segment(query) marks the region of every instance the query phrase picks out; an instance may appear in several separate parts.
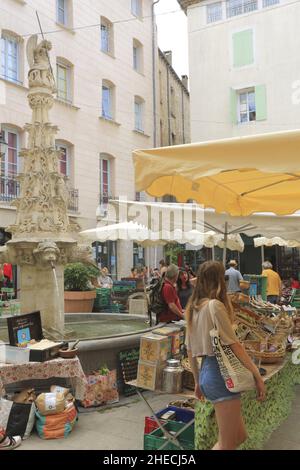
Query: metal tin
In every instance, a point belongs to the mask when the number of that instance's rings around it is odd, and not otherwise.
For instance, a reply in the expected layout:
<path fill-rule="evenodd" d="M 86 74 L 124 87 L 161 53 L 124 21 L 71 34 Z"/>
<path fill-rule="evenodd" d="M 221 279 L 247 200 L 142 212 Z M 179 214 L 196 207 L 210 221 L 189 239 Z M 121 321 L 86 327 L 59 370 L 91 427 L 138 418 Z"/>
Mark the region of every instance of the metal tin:
<path fill-rule="evenodd" d="M 182 392 L 182 382 L 183 368 L 182 368 L 179 360 L 175 359 L 169 359 L 167 362 L 167 367 L 163 371 L 163 382 L 162 387 L 163 391 L 170 393 L 178 393 Z"/>

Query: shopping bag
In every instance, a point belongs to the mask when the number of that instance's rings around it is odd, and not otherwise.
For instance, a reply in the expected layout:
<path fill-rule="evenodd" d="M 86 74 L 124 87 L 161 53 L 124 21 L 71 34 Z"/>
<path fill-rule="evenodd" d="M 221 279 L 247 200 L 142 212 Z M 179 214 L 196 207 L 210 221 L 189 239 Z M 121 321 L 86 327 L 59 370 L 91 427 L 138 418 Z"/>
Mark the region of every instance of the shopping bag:
<path fill-rule="evenodd" d="M 223 377 L 226 386 L 229 391 L 235 393 L 241 392 L 255 388 L 255 382 L 253 374 L 241 363 L 232 350 L 230 346 L 222 344 L 217 326 L 216 327 L 215 317 L 212 310 L 211 301 L 210 301 L 208 306 L 214 327 L 210 332 L 214 353 L 218 363 L 222 377 Z"/>
<path fill-rule="evenodd" d="M 88 384 L 86 388 L 85 399 L 81 402 L 82 406 L 86 408 L 106 404 L 110 404 L 115 403 L 119 401 L 119 396 L 117 387 L 116 370 L 111 370 L 113 371 L 108 371 L 107 375 L 103 375 L 99 373 L 96 373 L 92 375 L 87 375 L 86 377 Z"/>
<path fill-rule="evenodd" d="M 29 437 L 31 433 L 35 423 L 35 414 L 36 408 L 34 403 L 15 403 L 12 401 L 1 398 L 0 401 L 0 427 L 5 429 L 8 436 L 13 436 L 18 435 L 25 439 Z"/>
<path fill-rule="evenodd" d="M 36 429 L 40 438 L 48 440 L 49 439 L 55 439 L 66 438 L 72 431 L 75 424 L 78 419 L 78 414 L 76 408 L 73 403 L 69 403 L 65 409 L 65 410 L 59 413 L 45 416 L 40 413 L 36 410 Z"/>

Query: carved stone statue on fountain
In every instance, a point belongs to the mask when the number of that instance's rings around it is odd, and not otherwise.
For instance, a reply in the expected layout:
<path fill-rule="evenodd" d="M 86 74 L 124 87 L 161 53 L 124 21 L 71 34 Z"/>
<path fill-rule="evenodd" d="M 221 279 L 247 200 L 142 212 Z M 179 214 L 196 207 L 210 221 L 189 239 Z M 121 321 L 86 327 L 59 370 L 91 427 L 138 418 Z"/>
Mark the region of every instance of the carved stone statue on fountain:
<path fill-rule="evenodd" d="M 52 327 L 56 330 L 62 332 L 64 328 L 63 314 L 64 310 L 64 265 L 71 260 L 73 261 L 80 252 L 77 248 L 78 233 L 80 228 L 76 223 L 71 223 L 68 216 L 69 193 L 66 185 L 64 176 L 59 172 L 59 152 L 55 147 L 55 136 L 58 131 L 57 126 L 51 124 L 49 117 L 49 112 L 54 103 L 55 82 L 49 58 L 51 42 L 44 40 L 39 43 L 36 35 L 29 38 L 27 45 L 27 56 L 30 68 L 28 76 L 29 82 L 28 102 L 32 112 L 32 121 L 24 127 L 29 134 L 28 147 L 20 152 L 23 162 L 22 172 L 19 176 L 20 186 L 20 197 L 13 203 L 16 207 L 16 223 L 6 230 L 12 233 L 12 238 L 0 252 L 0 261 L 9 262 L 20 265 L 21 275 L 20 284 L 21 308 L 24 313 L 36 310 L 41 310 L 43 326 L 48 330 Z M 50 267 L 55 266 L 55 274 Z"/>

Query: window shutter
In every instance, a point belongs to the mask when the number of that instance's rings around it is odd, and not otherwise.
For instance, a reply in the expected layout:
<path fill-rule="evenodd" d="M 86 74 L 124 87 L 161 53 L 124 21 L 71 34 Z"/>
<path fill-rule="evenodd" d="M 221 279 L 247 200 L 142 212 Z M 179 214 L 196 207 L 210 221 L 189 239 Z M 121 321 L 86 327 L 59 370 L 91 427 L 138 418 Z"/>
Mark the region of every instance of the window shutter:
<path fill-rule="evenodd" d="M 266 120 L 267 118 L 267 107 L 266 90 L 266 86 L 264 85 L 260 85 L 255 87 L 255 93 L 256 113 L 256 119 L 257 121 Z"/>
<path fill-rule="evenodd" d="M 243 31 L 233 34 L 232 38 L 233 42 L 233 67 L 240 67 L 252 64 L 254 61 L 253 35 L 253 29 Z"/>
<path fill-rule="evenodd" d="M 238 98 L 236 90 L 231 88 L 230 91 L 230 108 L 231 120 L 232 124 L 237 124 L 238 120 L 237 111 L 237 98 Z"/>

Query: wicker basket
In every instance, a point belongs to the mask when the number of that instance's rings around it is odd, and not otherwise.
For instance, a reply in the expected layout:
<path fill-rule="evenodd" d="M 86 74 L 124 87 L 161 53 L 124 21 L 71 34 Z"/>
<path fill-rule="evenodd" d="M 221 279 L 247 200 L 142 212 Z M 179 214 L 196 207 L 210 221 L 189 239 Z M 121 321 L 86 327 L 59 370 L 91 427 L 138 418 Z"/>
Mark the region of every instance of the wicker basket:
<path fill-rule="evenodd" d="M 253 355 L 256 359 L 260 359 L 262 364 L 274 364 L 281 361 L 284 357 L 286 353 L 285 347 L 281 344 L 278 345 L 278 349 L 274 352 L 262 351 L 260 350 L 261 346 L 261 341 L 244 341 L 243 343 L 245 348 L 249 355 Z"/>
<path fill-rule="evenodd" d="M 183 376 L 183 387 L 192 390 L 196 389 L 195 388 L 195 383 L 194 378 L 189 362 L 188 358 L 186 358 L 181 361 L 182 368 L 184 369 Z M 200 368 L 201 362 L 201 358 L 198 358 L 197 360 Z"/>

